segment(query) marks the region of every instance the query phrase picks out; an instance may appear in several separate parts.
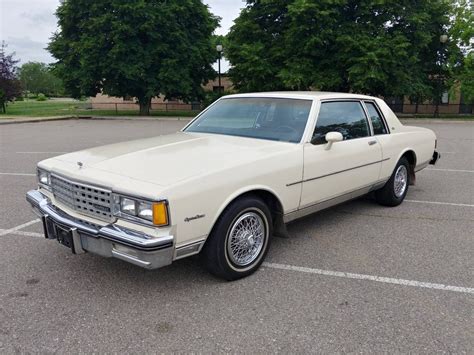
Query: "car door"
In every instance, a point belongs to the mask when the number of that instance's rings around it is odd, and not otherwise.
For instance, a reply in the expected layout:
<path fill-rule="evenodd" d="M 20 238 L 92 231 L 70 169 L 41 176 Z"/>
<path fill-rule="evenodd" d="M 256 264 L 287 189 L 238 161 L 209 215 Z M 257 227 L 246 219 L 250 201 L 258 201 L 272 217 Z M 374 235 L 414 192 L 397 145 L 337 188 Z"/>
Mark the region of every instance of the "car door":
<path fill-rule="evenodd" d="M 335 100 L 337 101 L 322 101 L 315 128 L 312 136 L 311 143 L 305 143 L 304 150 L 304 168 L 302 192 L 300 208 L 304 208 L 324 201 L 328 201 L 342 197 L 352 197 L 359 192 L 366 192 L 378 179 L 380 171 L 382 156 L 382 151 L 379 143 L 372 133 L 372 128 L 361 101 L 357 100 L 347 101 Z M 341 132 L 344 141 L 336 142 L 330 146 L 325 139 L 325 135 L 329 132 Z"/>

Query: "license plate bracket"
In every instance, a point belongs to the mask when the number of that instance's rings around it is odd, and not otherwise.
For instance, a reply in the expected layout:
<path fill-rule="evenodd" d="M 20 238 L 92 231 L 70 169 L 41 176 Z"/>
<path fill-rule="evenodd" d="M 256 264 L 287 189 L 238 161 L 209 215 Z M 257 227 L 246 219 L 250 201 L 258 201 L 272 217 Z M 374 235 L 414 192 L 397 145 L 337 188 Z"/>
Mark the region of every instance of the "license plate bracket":
<path fill-rule="evenodd" d="M 57 224 L 54 224 L 54 227 L 57 241 L 61 244 L 71 249 L 74 254 L 75 252 L 72 230 L 68 228 L 65 228 Z"/>
<path fill-rule="evenodd" d="M 82 254 L 86 252 L 82 247 L 81 235 L 75 227 L 69 227 L 57 222 L 47 215 L 43 216 L 43 223 L 44 231 L 46 239 L 56 239 L 60 244 L 65 246 L 71 250 L 73 254 Z"/>

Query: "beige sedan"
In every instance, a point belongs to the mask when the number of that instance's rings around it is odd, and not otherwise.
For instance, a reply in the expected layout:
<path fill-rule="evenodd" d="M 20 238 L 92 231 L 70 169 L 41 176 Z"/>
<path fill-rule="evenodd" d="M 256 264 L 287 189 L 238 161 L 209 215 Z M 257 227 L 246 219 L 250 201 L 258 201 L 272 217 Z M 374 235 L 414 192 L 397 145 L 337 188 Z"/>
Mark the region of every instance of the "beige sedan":
<path fill-rule="evenodd" d="M 221 98 L 190 122 L 182 131 L 168 135 L 94 148 L 45 160 L 38 164 L 39 189 L 28 192 L 27 198 L 36 213 L 43 219 L 46 239 L 55 239 L 77 254 L 88 252 L 120 259 L 145 268 L 154 269 L 170 264 L 175 260 L 201 253 L 204 263 L 213 274 L 231 280 L 249 275 L 259 267 L 268 251 L 273 235 L 288 235 L 285 223 L 373 191 L 377 201 L 384 206 L 397 206 L 404 200 L 410 184 L 414 184 L 416 172 L 437 161 L 436 136 L 428 129 L 403 126 L 384 101 L 373 97 L 352 94 L 313 92 L 286 92 L 231 95 Z"/>

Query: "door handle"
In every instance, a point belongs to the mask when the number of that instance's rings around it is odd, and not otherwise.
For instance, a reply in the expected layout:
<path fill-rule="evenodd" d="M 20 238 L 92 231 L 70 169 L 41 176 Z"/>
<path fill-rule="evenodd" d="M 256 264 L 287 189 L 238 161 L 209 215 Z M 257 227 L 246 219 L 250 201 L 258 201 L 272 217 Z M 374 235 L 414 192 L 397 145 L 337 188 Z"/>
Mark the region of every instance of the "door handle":
<path fill-rule="evenodd" d="M 378 142 L 375 140 L 373 141 L 369 141 L 368 143 L 370 146 L 375 144 Z"/>

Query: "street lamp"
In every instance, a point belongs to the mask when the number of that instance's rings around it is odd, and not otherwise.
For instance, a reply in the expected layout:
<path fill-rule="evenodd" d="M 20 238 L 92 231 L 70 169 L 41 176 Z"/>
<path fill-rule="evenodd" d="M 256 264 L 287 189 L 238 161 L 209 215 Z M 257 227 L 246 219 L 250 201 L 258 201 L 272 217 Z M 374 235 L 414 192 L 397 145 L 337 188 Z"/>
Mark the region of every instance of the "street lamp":
<path fill-rule="evenodd" d="M 447 43 L 448 39 L 448 35 L 446 34 L 441 34 L 439 38 L 440 45 L 439 62 L 439 70 L 437 80 L 437 90 L 436 105 L 434 115 L 434 117 L 438 118 L 439 116 L 439 106 L 442 94 L 441 92 L 442 82 L 442 75 L 443 53 L 443 47 L 445 43 Z"/>
<path fill-rule="evenodd" d="M 216 47 L 217 52 L 219 53 L 218 62 L 218 78 L 219 94 L 222 94 L 221 77 L 221 55 L 222 57 L 223 46 L 220 44 L 219 43 Z"/>

